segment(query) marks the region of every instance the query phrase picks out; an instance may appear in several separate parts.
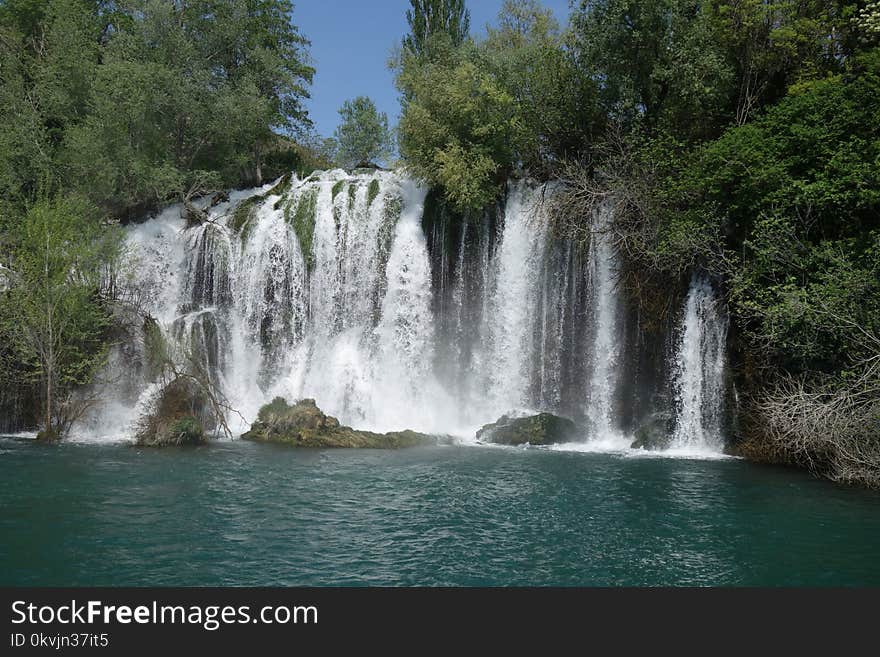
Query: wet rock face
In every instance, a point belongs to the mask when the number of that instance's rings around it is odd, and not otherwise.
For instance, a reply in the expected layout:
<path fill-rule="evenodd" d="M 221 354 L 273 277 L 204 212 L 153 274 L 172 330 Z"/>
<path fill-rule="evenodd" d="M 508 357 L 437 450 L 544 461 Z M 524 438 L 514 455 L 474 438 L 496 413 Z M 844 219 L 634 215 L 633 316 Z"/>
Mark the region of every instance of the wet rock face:
<path fill-rule="evenodd" d="M 282 444 L 305 448 L 367 448 L 390 449 L 419 446 L 434 445 L 438 443 L 439 438 L 411 431 L 390 432 L 382 434 L 359 430 L 341 425 L 336 418 L 325 414 L 319 409 L 313 399 L 303 399 L 291 405 L 283 398 L 279 397 L 260 409 L 257 422 L 252 425 L 251 430 L 242 435 L 242 439 Z"/>
<path fill-rule="evenodd" d="M 535 446 L 549 445 L 576 441 L 584 438 L 585 431 L 569 419 L 554 415 L 550 413 L 540 413 L 532 416 L 513 418 L 507 415 L 503 416 L 495 423 L 484 425 L 476 434 L 477 440 L 495 444 L 515 446 L 527 444 Z"/>

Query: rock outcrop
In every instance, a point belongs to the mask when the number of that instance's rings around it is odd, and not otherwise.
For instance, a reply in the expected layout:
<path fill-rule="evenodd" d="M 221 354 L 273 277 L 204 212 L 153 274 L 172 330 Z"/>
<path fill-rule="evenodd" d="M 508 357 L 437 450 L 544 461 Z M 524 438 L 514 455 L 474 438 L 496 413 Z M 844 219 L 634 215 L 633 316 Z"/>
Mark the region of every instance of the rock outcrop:
<path fill-rule="evenodd" d="M 342 426 L 336 418 L 325 414 L 317 407 L 314 399 L 302 399 L 291 406 L 284 398 L 278 397 L 260 409 L 257 422 L 241 438 L 249 440 L 282 444 L 303 448 L 348 448 L 391 449 L 420 446 L 437 445 L 441 438 L 408 430 L 381 434 Z"/>
<path fill-rule="evenodd" d="M 540 413 L 536 415 L 515 418 L 507 415 L 501 417 L 497 422 L 485 425 L 477 432 L 476 437 L 478 441 L 496 444 L 515 446 L 527 444 L 534 446 L 540 446 L 571 442 L 583 439 L 585 435 L 585 431 L 569 419 L 554 415 L 550 413 Z"/>

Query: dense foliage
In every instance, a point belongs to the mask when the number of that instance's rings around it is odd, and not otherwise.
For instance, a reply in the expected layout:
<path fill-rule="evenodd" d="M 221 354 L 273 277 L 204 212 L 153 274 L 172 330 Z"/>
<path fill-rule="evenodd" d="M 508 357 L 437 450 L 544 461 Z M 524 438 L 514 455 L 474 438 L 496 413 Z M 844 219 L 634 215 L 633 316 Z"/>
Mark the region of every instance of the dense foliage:
<path fill-rule="evenodd" d="M 411 7 L 405 14 L 411 31 L 403 38 L 403 47 L 408 51 L 414 54 L 421 54 L 426 51 L 431 37 L 439 33 L 447 35 L 454 45 L 459 45 L 468 38 L 470 22 L 464 0 L 410 0 Z"/>
<path fill-rule="evenodd" d="M 496 27 L 483 42 L 467 40 L 460 44 L 443 30 L 432 34 L 420 51 L 403 50 L 396 61 L 397 81 L 405 102 L 399 128 L 400 152 L 415 173 L 443 190 L 448 199 L 460 209 L 479 209 L 501 195 L 506 179 L 515 174 L 552 171 L 554 163 L 563 157 L 575 155 L 594 136 L 601 121 L 595 108 L 596 82 L 578 73 L 553 15 L 534 0 L 506 1 Z"/>
<path fill-rule="evenodd" d="M 279 151 L 291 150 L 282 137 L 309 127 L 303 104 L 313 72 L 305 57 L 307 42 L 291 22 L 292 3 L 287 0 L 197 0 L 181 3 L 158 0 L 7 0 L 0 8 L 0 195 L 23 205 L 47 179 L 82 194 L 116 217 L 140 212 L 170 199 L 178 200 L 223 187 L 259 183 Z"/>

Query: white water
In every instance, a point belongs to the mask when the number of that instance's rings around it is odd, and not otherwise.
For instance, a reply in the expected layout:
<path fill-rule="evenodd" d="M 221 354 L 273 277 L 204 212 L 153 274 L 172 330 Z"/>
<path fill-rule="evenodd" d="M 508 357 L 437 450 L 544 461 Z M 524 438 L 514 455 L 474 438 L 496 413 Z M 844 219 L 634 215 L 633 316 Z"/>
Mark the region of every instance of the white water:
<path fill-rule="evenodd" d="M 717 450 L 723 448 L 724 378 L 726 354 L 727 317 L 707 278 L 694 275 L 684 309 L 681 333 L 677 347 L 674 371 L 674 389 L 678 414 L 672 444 L 673 449 L 691 448 Z"/>
<path fill-rule="evenodd" d="M 504 215 L 504 229 L 497 253 L 487 294 L 488 302 L 484 316 L 484 334 L 483 353 L 477 356 L 484 372 L 488 375 L 482 401 L 487 407 L 487 415 L 497 417 L 508 410 L 530 406 L 529 387 L 536 336 L 535 325 L 537 316 L 540 289 L 538 285 L 545 247 L 546 220 L 535 208 L 534 192 L 521 183 L 511 188 Z"/>
<path fill-rule="evenodd" d="M 591 298 L 593 313 L 593 337 L 590 356 L 591 369 L 587 415 L 592 440 L 612 446 L 622 438 L 616 428 L 615 417 L 615 398 L 617 391 L 618 371 L 621 341 L 619 324 L 620 304 L 617 288 L 617 258 L 608 233 L 612 217 L 610 206 L 603 205 L 596 212 L 593 218 L 590 254 Z"/>
<path fill-rule="evenodd" d="M 177 206 L 129 230 L 129 243 L 138 260 L 137 279 L 145 307 L 180 353 L 191 352 L 243 417 L 228 417 L 234 432 L 246 431 L 261 405 L 279 395 L 292 400 L 312 396 L 324 411 L 349 425 L 375 430 L 409 429 L 452 434 L 471 441 L 477 428 L 505 414 L 543 410 L 570 415 L 585 426 L 583 443 L 564 448 L 613 451 L 627 450 L 630 440 L 620 429 L 623 349 L 623 305 L 616 285 L 617 255 L 606 232 L 613 218 L 606 207 L 594 215 L 594 235 L 587 253 L 553 238 L 541 200 L 549 189 L 524 183 L 512 184 L 496 231 L 483 222 L 438 225 L 433 253 L 422 228 L 426 191 L 400 173 L 380 172 L 353 175 L 337 170 L 296 181 L 279 196 L 269 195 L 257 202 L 243 227 L 234 225 L 233 211 L 238 202 L 252 194 L 267 194 L 271 187 L 233 194 L 230 201 L 208 209 L 212 223 L 186 229 Z M 674 445 L 676 452 L 689 453 L 720 445 L 723 389 L 724 345 L 719 322 L 723 316 L 706 298 L 709 283 L 696 285 L 689 296 L 676 374 L 678 417 Z M 125 379 L 126 385 L 110 384 L 103 391 L 106 402 L 78 431 L 94 439 L 128 437 L 157 385 L 145 379 L 143 343 L 135 339 L 114 355 L 108 379 Z M 314 230 L 303 233 L 296 217 L 307 217 Z M 446 247 L 446 236 L 453 231 L 456 238 Z"/>

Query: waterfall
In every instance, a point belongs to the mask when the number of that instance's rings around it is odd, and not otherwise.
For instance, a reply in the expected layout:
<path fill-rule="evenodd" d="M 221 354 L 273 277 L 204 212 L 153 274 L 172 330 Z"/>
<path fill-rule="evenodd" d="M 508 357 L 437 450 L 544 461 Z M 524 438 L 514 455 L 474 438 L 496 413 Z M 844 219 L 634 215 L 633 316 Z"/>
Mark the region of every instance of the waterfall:
<path fill-rule="evenodd" d="M 592 439 L 601 441 L 613 438 L 616 433 L 615 410 L 621 337 L 619 325 L 620 302 L 617 290 L 617 273 L 616 254 L 608 232 L 612 218 L 610 206 L 604 205 L 597 209 L 593 217 L 590 251 L 590 272 L 593 338 L 590 347 L 591 374 L 589 380 L 589 404 L 587 414 Z"/>
<path fill-rule="evenodd" d="M 592 238 L 584 244 L 556 236 L 546 202 L 555 187 L 522 181 L 509 184 L 504 203 L 479 215 L 460 215 L 435 203 L 426 210 L 426 190 L 400 172 L 333 170 L 232 194 L 227 202 L 200 205 L 210 220 L 192 226 L 178 205 L 128 230 L 127 242 L 134 259 L 141 305 L 176 353 L 185 354 L 224 394 L 237 413 L 227 418 L 234 432 L 247 429 L 262 405 L 279 395 L 291 400 L 309 397 L 345 424 L 380 431 L 406 429 L 453 434 L 472 441 L 476 429 L 506 413 L 546 411 L 572 418 L 584 427 L 582 442 L 588 449 L 620 449 L 629 445 L 622 432 L 628 381 L 620 372 L 627 361 L 625 307 L 617 286 L 619 257 L 607 232 L 613 219 L 611 206 L 600 207 L 592 217 Z M 706 280 L 695 278 L 688 298 L 675 367 L 676 418 L 673 443 L 679 448 L 721 440 L 725 319 Z M 101 410 L 79 429 L 93 435 L 131 436 L 132 427 L 157 389 L 144 340 L 137 330 L 111 353 Z"/>
<path fill-rule="evenodd" d="M 485 396 L 492 413 L 497 415 L 512 409 L 530 406 L 529 392 L 532 369 L 531 357 L 535 350 L 536 323 L 539 319 L 540 284 L 546 237 L 546 222 L 540 212 L 535 210 L 535 192 L 520 183 L 511 188 L 504 215 L 504 227 L 487 296 L 488 302 L 484 310 L 485 354 L 481 359 L 487 374 Z"/>
<path fill-rule="evenodd" d="M 298 209 L 304 201 L 314 207 L 313 272 L 310 283 L 305 337 L 290 354 L 288 373 L 273 388 L 273 392 L 293 398 L 313 396 L 321 407 L 348 423 L 371 429 L 436 429 L 436 407 L 428 407 L 424 396 L 435 387 L 431 365 L 434 349 L 430 268 L 425 240 L 419 226 L 426 190 L 391 173 L 350 175 L 335 171 L 318 181 L 303 183 L 294 193 L 290 205 Z"/>
<path fill-rule="evenodd" d="M 724 378 L 728 321 L 727 316 L 706 276 L 693 275 L 685 306 L 674 365 L 674 389 L 677 415 L 672 444 L 674 448 L 702 448 L 717 450 L 723 446 Z"/>

